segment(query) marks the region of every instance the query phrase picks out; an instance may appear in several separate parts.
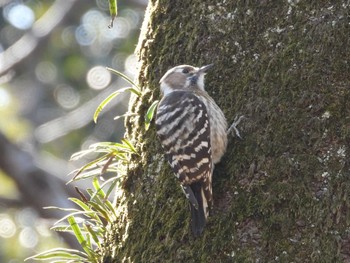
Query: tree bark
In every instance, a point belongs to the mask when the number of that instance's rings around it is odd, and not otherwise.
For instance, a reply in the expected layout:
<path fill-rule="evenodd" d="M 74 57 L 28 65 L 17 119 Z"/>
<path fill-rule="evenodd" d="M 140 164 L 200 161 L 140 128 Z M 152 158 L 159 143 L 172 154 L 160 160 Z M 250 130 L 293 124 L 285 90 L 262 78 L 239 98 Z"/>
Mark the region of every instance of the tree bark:
<path fill-rule="evenodd" d="M 140 60 L 139 83 L 143 90 L 143 96 L 132 99 L 130 111 L 139 115 L 126 120 L 127 135 L 142 155 L 132 157 L 128 166 L 121 194 L 116 201 L 120 215 L 107 234 L 102 253 L 105 262 L 350 262 L 349 208 L 350 170 L 350 105 L 349 1 L 333 3 L 326 1 L 213 1 L 206 0 L 177 1 L 150 0 L 137 50 Z M 206 89 L 223 110 L 230 123 L 237 114 L 247 116 L 240 128 L 243 140 L 231 137 L 226 155 L 214 171 L 213 188 L 215 206 L 203 235 L 195 240 L 189 230 L 190 215 L 187 202 L 174 176 L 165 160 L 153 126 L 146 132 L 144 128 L 144 115 L 152 100 L 159 99 L 159 79 L 171 67 L 181 64 L 203 65 L 214 62 L 215 68 L 206 76 Z"/>

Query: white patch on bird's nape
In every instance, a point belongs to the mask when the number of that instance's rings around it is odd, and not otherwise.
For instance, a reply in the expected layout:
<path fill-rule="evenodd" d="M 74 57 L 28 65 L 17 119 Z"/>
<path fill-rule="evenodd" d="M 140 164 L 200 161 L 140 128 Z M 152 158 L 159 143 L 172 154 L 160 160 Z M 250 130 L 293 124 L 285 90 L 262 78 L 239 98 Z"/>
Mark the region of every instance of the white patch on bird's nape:
<path fill-rule="evenodd" d="M 173 91 L 173 90 L 169 85 L 166 80 L 167 80 L 167 77 L 168 79 L 170 75 L 174 72 L 174 68 L 173 68 L 169 70 L 168 70 L 165 75 L 161 78 L 159 84 L 160 82 L 160 89 L 163 95 L 164 96 L 165 96 Z"/>
<path fill-rule="evenodd" d="M 166 82 L 161 82 L 160 87 L 161 91 L 163 94 L 163 96 L 165 96 L 174 91 L 171 87 L 168 86 Z"/>
<path fill-rule="evenodd" d="M 200 89 L 204 91 L 205 90 L 204 87 L 204 75 L 206 74 L 200 74 L 197 81 L 197 84 Z"/>

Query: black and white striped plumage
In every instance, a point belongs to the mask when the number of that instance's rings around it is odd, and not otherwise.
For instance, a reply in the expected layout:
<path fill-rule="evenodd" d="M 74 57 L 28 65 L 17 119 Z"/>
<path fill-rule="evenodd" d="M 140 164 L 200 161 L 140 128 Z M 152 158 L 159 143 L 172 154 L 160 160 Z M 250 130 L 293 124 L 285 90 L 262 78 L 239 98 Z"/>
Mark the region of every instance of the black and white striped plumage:
<path fill-rule="evenodd" d="M 213 167 L 215 163 L 219 162 L 226 149 L 227 141 L 227 134 L 226 136 L 227 125 L 225 117 L 220 109 L 204 89 L 204 78 L 205 72 L 210 66 L 199 68 L 186 65 L 182 65 L 169 70 L 160 81 L 163 97 L 158 107 L 156 122 L 157 133 L 164 149 L 168 161 L 177 178 L 178 178 L 190 203 L 192 219 L 191 226 L 194 235 L 197 236 L 203 231 L 209 212 L 209 207 L 213 205 L 212 190 L 212 179 Z"/>

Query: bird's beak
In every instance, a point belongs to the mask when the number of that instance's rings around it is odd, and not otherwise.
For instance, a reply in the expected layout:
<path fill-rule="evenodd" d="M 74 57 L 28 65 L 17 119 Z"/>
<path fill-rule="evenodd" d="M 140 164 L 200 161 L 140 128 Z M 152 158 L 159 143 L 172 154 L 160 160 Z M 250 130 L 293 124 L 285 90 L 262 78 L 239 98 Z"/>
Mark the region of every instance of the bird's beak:
<path fill-rule="evenodd" d="M 198 73 L 205 73 L 206 71 L 214 66 L 214 64 L 208 64 L 210 65 L 201 66 L 203 67 L 199 68 Z"/>

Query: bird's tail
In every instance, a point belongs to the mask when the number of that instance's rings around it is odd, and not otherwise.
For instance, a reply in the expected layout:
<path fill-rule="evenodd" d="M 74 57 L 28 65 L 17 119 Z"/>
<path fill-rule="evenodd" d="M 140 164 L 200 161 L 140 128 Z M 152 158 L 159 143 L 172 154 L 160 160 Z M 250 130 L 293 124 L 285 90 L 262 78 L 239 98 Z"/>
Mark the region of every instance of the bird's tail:
<path fill-rule="evenodd" d="M 200 236 L 203 231 L 206 224 L 207 218 L 209 214 L 209 204 L 210 206 L 212 201 L 211 194 L 211 188 L 205 187 L 205 182 L 196 182 L 189 185 L 183 187 L 186 195 L 190 202 L 191 218 L 191 228 L 192 232 L 195 237 Z"/>

